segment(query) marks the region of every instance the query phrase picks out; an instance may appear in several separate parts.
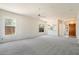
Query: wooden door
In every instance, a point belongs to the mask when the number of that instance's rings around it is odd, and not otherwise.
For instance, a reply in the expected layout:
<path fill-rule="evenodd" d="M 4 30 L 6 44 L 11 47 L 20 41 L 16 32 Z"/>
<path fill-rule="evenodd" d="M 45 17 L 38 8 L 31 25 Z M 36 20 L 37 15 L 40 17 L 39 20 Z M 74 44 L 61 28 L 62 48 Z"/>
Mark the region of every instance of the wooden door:
<path fill-rule="evenodd" d="M 72 37 L 76 37 L 76 24 L 69 24 L 69 36 Z"/>

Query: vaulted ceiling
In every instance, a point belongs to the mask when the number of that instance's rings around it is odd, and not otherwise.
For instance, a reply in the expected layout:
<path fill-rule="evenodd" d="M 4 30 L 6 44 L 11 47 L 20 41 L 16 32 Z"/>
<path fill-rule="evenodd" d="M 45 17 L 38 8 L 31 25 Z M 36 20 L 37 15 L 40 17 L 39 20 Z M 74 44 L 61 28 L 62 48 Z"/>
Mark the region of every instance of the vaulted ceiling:
<path fill-rule="evenodd" d="M 77 16 L 79 12 L 79 4 L 75 3 L 76 4 L 72 3 L 73 4 L 69 3 L 71 4 L 65 3 L 0 3 L 0 8 L 3 9 L 16 13 L 24 15 L 34 16 L 38 16 L 39 12 L 41 14 L 39 15 L 46 17 L 46 18 L 50 18 L 63 17 L 68 17 Z M 40 11 L 39 9 L 40 7 Z"/>

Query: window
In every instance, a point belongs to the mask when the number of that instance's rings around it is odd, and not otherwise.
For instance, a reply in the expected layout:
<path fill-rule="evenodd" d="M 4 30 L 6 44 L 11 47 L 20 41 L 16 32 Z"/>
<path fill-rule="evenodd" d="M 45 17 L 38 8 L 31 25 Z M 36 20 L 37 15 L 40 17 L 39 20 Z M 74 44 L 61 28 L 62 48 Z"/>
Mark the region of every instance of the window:
<path fill-rule="evenodd" d="M 5 22 L 5 35 L 10 35 L 15 34 L 15 29 L 16 21 L 13 19 L 6 19 Z"/>

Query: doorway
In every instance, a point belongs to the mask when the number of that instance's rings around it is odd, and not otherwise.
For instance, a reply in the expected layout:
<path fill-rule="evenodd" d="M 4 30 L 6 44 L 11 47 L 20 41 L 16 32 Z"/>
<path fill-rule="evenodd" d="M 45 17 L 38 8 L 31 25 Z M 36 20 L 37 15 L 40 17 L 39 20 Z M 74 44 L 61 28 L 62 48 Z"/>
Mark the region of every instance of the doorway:
<path fill-rule="evenodd" d="M 76 37 L 76 24 L 75 23 L 73 24 L 69 24 L 69 37 Z"/>

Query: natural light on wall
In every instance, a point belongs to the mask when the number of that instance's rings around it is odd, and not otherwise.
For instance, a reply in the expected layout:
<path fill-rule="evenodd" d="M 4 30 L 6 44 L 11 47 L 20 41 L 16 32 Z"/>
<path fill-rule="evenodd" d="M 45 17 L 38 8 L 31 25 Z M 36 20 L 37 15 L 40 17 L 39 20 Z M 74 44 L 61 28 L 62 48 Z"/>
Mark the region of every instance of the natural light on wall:
<path fill-rule="evenodd" d="M 47 18 L 39 18 L 44 21 L 49 25 L 52 25 L 52 20 Z"/>

